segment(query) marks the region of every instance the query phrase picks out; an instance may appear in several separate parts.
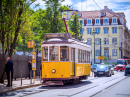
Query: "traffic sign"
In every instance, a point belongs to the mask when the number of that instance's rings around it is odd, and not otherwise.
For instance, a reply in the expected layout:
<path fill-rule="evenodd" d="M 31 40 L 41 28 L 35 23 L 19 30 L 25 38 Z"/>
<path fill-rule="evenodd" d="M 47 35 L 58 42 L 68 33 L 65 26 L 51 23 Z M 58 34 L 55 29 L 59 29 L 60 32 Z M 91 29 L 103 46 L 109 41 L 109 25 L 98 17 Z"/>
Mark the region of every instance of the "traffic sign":
<path fill-rule="evenodd" d="M 34 51 L 32 54 L 32 70 L 36 70 L 36 53 Z"/>
<path fill-rule="evenodd" d="M 28 49 L 29 48 L 33 48 L 35 44 L 35 42 L 33 41 L 28 41 L 27 44 Z"/>
<path fill-rule="evenodd" d="M 98 59 L 104 59 L 104 56 L 98 56 Z"/>

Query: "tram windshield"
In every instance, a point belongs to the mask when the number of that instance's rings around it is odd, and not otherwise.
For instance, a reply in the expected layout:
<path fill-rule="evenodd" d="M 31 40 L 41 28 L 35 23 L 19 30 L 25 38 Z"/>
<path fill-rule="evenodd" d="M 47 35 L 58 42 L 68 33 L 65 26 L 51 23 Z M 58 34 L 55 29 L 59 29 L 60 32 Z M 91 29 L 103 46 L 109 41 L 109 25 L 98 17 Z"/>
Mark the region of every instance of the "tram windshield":
<path fill-rule="evenodd" d="M 49 49 L 49 55 L 50 59 L 48 60 L 53 61 L 58 61 L 58 46 L 50 46 Z"/>
<path fill-rule="evenodd" d="M 69 47 L 65 46 L 61 46 L 60 49 L 60 61 L 69 61 Z"/>

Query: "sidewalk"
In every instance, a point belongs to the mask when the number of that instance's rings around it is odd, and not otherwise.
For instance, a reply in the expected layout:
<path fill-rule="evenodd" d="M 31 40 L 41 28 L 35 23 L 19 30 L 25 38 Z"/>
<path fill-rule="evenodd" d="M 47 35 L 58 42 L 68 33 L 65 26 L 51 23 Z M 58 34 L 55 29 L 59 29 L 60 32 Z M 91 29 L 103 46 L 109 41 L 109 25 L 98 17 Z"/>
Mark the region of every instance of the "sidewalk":
<path fill-rule="evenodd" d="M 13 80 L 13 82 L 12 85 L 13 83 L 12 87 L 6 87 L 7 83 L 7 80 L 4 81 L 4 84 L 0 83 L 0 94 L 8 92 L 17 90 L 26 88 L 38 86 L 43 85 L 42 83 L 42 79 L 40 84 L 40 79 L 37 77 L 36 77 L 34 85 L 33 82 L 33 78 L 32 80 L 32 84 L 29 83 L 31 82 L 30 79 L 22 79 L 22 86 L 21 83 L 21 79 L 19 78 L 15 80 Z"/>

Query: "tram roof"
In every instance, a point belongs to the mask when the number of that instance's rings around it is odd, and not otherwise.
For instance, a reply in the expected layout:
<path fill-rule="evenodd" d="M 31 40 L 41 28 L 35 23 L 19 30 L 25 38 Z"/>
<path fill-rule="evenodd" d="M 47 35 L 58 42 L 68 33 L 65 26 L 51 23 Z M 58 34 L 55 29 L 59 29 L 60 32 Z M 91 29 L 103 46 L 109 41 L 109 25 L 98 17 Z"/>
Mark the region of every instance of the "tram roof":
<path fill-rule="evenodd" d="M 90 46 L 86 44 L 88 42 L 80 41 L 77 39 L 72 38 L 72 37 L 71 33 L 54 33 L 56 34 L 52 33 L 54 34 L 50 33 L 52 34 L 46 34 L 45 37 L 45 41 L 42 42 L 42 44 L 75 44 L 85 46 L 90 47 Z M 53 38 L 53 36 L 54 36 L 54 37 Z"/>

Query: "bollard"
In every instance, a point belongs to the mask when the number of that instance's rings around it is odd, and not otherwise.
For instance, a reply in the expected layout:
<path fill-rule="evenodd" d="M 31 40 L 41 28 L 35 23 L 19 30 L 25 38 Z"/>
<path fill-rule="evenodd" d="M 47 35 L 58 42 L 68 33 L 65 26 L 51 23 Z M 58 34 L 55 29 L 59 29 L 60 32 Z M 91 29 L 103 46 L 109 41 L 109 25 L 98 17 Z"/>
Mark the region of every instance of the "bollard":
<path fill-rule="evenodd" d="M 22 85 L 22 69 L 21 71 L 21 87 Z"/>
<path fill-rule="evenodd" d="M 40 84 L 41 82 L 41 69 L 40 71 Z"/>
<path fill-rule="evenodd" d="M 10 82 L 9 80 L 10 85 L 8 86 L 11 86 L 11 70 L 10 73 Z"/>
<path fill-rule="evenodd" d="M 32 70 L 30 70 L 30 84 L 32 84 Z"/>

